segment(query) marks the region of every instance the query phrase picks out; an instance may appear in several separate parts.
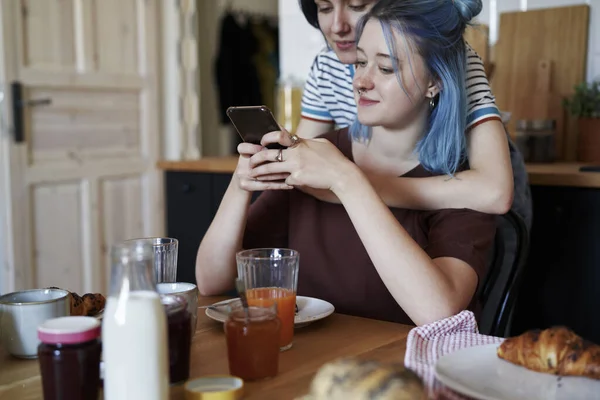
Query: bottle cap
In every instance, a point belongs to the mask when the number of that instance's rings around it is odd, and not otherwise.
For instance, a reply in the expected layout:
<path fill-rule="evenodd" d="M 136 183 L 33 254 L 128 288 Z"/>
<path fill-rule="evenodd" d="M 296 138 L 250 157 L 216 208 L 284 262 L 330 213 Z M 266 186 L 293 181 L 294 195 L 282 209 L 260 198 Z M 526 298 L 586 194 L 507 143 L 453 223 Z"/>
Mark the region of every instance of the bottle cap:
<path fill-rule="evenodd" d="M 48 344 L 74 344 L 87 342 L 98 338 L 101 333 L 101 325 L 99 320 L 93 317 L 79 316 L 68 316 L 47 320 L 38 327 L 38 337 L 41 342 Z"/>
<path fill-rule="evenodd" d="M 244 384 L 242 379 L 236 377 L 225 375 L 220 376 L 207 376 L 191 380 L 188 381 L 185 385 L 185 400 L 237 400 L 242 398 Z"/>

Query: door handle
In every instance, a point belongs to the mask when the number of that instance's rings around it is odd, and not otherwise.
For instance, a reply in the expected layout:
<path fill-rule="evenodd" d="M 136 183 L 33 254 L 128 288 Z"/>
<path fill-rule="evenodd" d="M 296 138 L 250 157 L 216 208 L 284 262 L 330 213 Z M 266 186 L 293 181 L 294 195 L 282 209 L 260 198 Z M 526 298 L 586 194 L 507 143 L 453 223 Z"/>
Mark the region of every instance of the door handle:
<path fill-rule="evenodd" d="M 14 130 L 14 138 L 16 143 L 23 143 L 25 138 L 24 131 L 24 121 L 23 108 L 27 107 L 46 106 L 52 104 L 52 99 L 48 98 L 24 100 L 23 97 L 23 85 L 17 81 L 11 82 L 12 106 L 12 110 Z"/>
<path fill-rule="evenodd" d="M 12 111 L 14 131 L 14 137 L 15 143 L 20 143 L 24 142 L 24 138 L 23 125 L 24 123 L 23 118 L 22 95 L 22 84 L 16 81 L 11 83 L 12 107 Z"/>
<path fill-rule="evenodd" d="M 23 107 L 27 106 L 32 107 L 39 106 L 43 106 L 52 104 L 52 99 L 50 98 L 43 98 L 41 99 L 34 99 L 23 101 L 21 102 L 20 106 Z"/>

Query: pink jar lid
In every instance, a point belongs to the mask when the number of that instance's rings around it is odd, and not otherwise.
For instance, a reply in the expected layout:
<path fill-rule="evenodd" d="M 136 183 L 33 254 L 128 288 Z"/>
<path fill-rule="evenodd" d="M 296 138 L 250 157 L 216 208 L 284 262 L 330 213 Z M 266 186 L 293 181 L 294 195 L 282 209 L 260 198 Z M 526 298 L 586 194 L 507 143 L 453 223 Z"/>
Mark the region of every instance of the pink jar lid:
<path fill-rule="evenodd" d="M 38 327 L 38 337 L 43 343 L 50 344 L 75 344 L 82 343 L 96 339 L 101 336 L 101 325 L 99 320 L 93 317 L 77 316 L 68 316 L 47 320 Z"/>

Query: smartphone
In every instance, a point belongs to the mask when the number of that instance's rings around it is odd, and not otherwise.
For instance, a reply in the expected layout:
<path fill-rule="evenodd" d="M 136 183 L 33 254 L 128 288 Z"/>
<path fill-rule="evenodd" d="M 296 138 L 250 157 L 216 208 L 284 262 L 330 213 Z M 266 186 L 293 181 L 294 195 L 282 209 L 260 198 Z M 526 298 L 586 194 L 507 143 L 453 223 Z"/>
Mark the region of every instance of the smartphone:
<path fill-rule="evenodd" d="M 262 105 L 260 106 L 249 106 L 229 107 L 226 112 L 229 118 L 243 141 L 250 143 L 259 145 L 262 138 L 265 134 L 274 131 L 282 130 L 268 107 Z M 277 143 L 268 145 L 267 148 L 272 149 L 280 149 L 285 147 Z"/>

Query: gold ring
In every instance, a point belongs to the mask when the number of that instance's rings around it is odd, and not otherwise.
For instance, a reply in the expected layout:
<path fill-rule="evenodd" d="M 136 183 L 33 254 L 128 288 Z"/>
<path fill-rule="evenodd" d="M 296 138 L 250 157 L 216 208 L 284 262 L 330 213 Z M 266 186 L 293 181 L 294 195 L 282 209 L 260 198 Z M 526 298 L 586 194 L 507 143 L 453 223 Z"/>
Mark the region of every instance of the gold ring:
<path fill-rule="evenodd" d="M 292 145 L 289 147 L 293 147 L 295 146 L 300 142 L 300 138 L 295 134 L 289 135 L 292 142 Z"/>
<path fill-rule="evenodd" d="M 276 156 L 275 160 L 279 162 L 283 162 L 283 149 L 279 149 L 278 155 Z"/>

